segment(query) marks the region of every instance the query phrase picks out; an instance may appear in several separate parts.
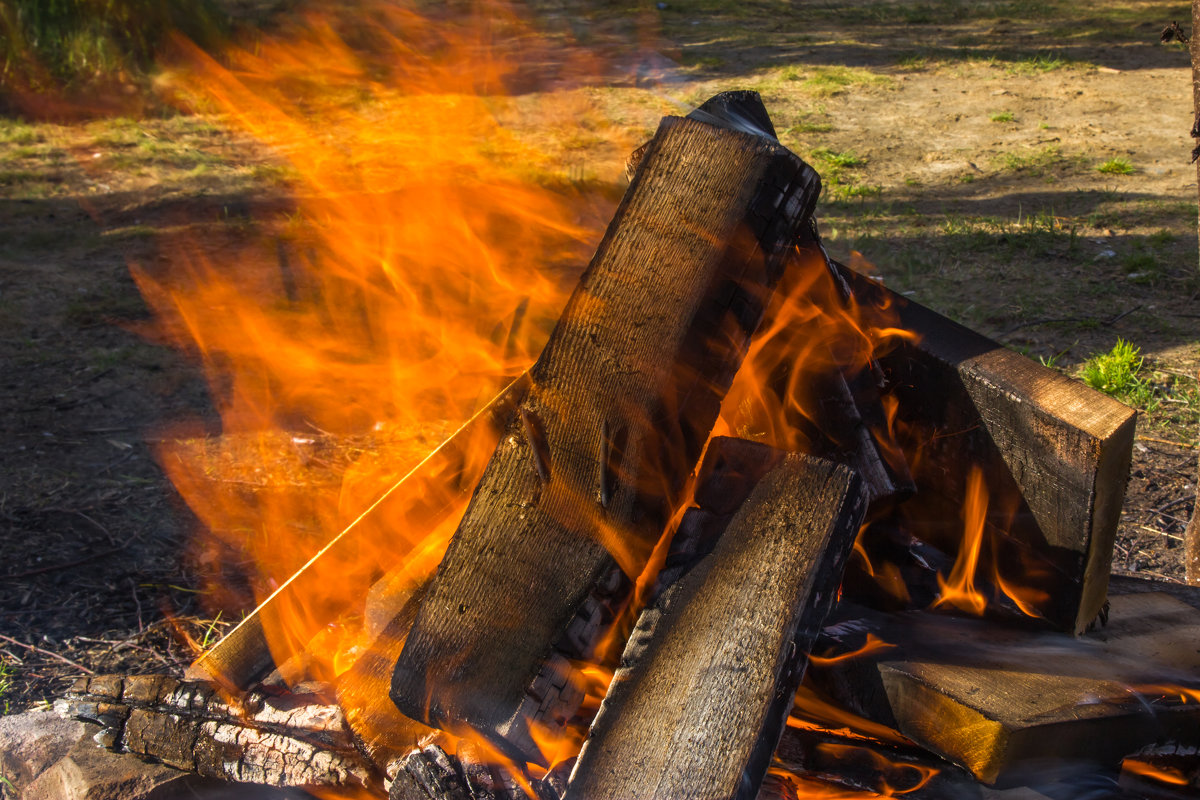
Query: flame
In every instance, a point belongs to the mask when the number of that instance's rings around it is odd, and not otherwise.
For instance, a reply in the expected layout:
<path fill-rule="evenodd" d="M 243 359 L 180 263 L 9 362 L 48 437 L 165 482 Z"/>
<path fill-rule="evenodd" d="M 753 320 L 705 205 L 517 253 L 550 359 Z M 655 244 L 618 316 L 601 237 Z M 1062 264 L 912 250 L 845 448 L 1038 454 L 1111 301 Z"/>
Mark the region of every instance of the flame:
<path fill-rule="evenodd" d="M 890 744 L 911 745 L 910 740 L 891 728 L 853 713 L 831 702 L 806 683 L 800 686 L 795 697 L 793 709 L 787 721 L 788 727 L 800 730 L 813 730 L 833 733 L 842 738 Z"/>
<path fill-rule="evenodd" d="M 813 655 L 809 655 L 809 661 L 813 666 L 824 667 L 840 662 L 862 657 L 886 649 L 895 647 L 895 645 L 884 641 L 874 633 L 868 633 L 864 644 L 855 650 L 833 656 L 825 657 Z"/>
<path fill-rule="evenodd" d="M 1182 771 L 1172 767 L 1164 766 L 1159 766 L 1135 757 L 1128 757 L 1123 760 L 1121 767 L 1122 771 L 1173 786 L 1187 786 L 1189 781 Z"/>
<path fill-rule="evenodd" d="M 280 34 L 213 58 L 181 39 L 182 65 L 162 81 L 165 93 L 211 112 L 283 160 L 293 194 L 285 220 L 255 223 L 263 239 L 241 235 L 226 246 L 181 235 L 166 248 L 167 265 L 134 265 L 134 276 L 157 316 L 154 333 L 194 354 L 204 364 L 224 435 L 218 442 L 179 435 L 162 447 L 161 460 L 181 494 L 212 535 L 196 559 L 213 580 L 209 590 L 219 603 L 242 608 L 262 601 L 535 358 L 613 204 L 611 195 L 567 181 L 562 158 L 526 118 L 536 99 L 539 129 L 553 133 L 568 124 L 602 126 L 615 152 L 623 149 L 623 133 L 568 86 L 573 76 L 596 73 L 595 57 L 535 32 L 514 7 L 497 2 L 480 3 L 471 15 L 424 16 L 413 2 L 364 2 L 341 18 L 311 14 Z M 358 624 L 343 617 L 381 574 L 399 565 L 415 576 L 432 572 L 496 441 L 482 434 L 456 476 L 411 488 L 383 511 L 385 540 L 360 535 L 348 556 L 315 566 L 317 594 L 300 602 L 274 602 L 267 630 L 277 664 L 320 643 L 311 673 L 328 679 L 348 669 L 362 643 Z M 553 80 L 567 89 L 533 94 L 532 67 L 554 64 Z M 437 508 L 414 525 L 408 508 Z M 615 544 L 621 532 L 597 531 Z"/>
<path fill-rule="evenodd" d="M 938 574 L 938 583 L 942 594 L 933 604 L 934 608 L 949 606 L 976 616 L 981 616 L 988 605 L 987 598 L 975 587 L 975 577 L 978 570 L 984 538 L 988 499 L 982 471 L 977 467 L 972 467 L 967 479 L 967 489 L 962 511 L 964 530 L 959 552 L 949 577 L 944 579 Z"/>
<path fill-rule="evenodd" d="M 936 768 L 890 759 L 875 750 L 853 745 L 822 742 L 817 745 L 817 749 L 837 758 L 846 758 L 852 756 L 861 757 L 865 756 L 871 763 L 874 770 L 880 774 L 878 791 L 882 796 L 889 797 L 907 794 L 922 788 L 940 772 Z M 893 785 L 893 780 L 908 786 L 903 788 Z"/>
<path fill-rule="evenodd" d="M 1029 585 L 1018 584 L 1001 573 L 999 547 L 1013 513 L 1012 509 L 989 512 L 990 496 L 981 467 L 972 466 L 967 479 L 965 495 L 961 512 L 963 520 L 963 535 L 954 564 L 948 577 L 936 576 L 941 593 L 930 608 L 950 607 L 974 616 L 982 616 L 991 603 L 981 584 L 986 581 L 993 590 L 993 598 L 1004 595 L 1028 618 L 1044 618 L 1038 608 L 1045 606 L 1049 599 L 1048 593 L 1036 585 L 1044 566 L 1021 559 L 1022 577 L 1030 581 Z"/>

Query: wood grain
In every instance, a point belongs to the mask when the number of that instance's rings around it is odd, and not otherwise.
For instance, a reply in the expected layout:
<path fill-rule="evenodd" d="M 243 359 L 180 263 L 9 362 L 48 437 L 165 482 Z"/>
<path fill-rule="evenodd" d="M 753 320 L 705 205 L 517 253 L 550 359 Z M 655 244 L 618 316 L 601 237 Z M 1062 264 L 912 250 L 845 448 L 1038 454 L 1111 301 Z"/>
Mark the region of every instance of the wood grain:
<path fill-rule="evenodd" d="M 971 620 L 918 612 L 889 618 L 870 613 L 855 615 L 839 608 L 840 629 L 875 633 L 891 646 L 863 658 L 839 661 L 812 671 L 814 680 L 858 713 L 895 728 L 911 740 L 965 768 L 985 783 L 1003 785 L 1036 780 L 1041 772 L 1089 764 L 1112 768 L 1125 756 L 1157 742 L 1200 743 L 1200 706 L 1185 693 L 1200 691 L 1200 611 L 1162 592 L 1113 595 L 1108 624 L 1077 639 L 1064 634 L 1013 629 Z"/>
<path fill-rule="evenodd" d="M 758 483 L 709 554 L 664 593 L 657 604 L 643 613 L 577 762 L 566 793 L 567 800 L 669 800 L 755 797 L 784 724 L 805 665 L 809 646 L 831 605 L 868 499 L 860 478 L 844 466 L 791 453 Z"/>
<path fill-rule="evenodd" d="M 540 758 L 528 732 L 528 714 L 545 707 L 545 698 L 526 696 L 571 619 L 619 567 L 627 583 L 641 571 L 685 485 L 771 291 L 820 190 L 815 172 L 772 139 L 683 118 L 667 117 L 646 150 L 633 181 L 595 255 L 531 373 L 532 387 L 498 445 L 424 600 L 395 670 L 391 696 L 405 714 L 438 726 L 466 723 L 523 758 Z"/>

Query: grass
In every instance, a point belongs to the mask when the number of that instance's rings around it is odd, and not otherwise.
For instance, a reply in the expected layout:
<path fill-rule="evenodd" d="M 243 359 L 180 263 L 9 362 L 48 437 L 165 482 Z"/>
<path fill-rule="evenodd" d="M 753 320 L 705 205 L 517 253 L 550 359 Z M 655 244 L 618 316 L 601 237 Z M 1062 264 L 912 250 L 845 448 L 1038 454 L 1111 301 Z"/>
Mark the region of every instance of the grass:
<path fill-rule="evenodd" d="M 1135 170 L 1134 166 L 1128 159 L 1121 157 L 1115 157 L 1107 160 L 1096 166 L 1096 170 L 1104 174 L 1125 175 L 1132 174 Z"/>
<path fill-rule="evenodd" d="M 0 703 L 2 703 L 2 711 L 0 715 L 7 715 L 10 710 L 10 701 L 7 696 L 13 687 L 13 670 L 12 666 L 7 659 L 0 657 Z"/>
<path fill-rule="evenodd" d="M 1119 337 L 1111 351 L 1093 356 L 1085 361 L 1080 370 L 1080 377 L 1089 386 L 1130 405 L 1149 409 L 1156 405 L 1152 383 L 1140 374 L 1144 361 L 1140 354 L 1140 349 Z"/>
<path fill-rule="evenodd" d="M 810 152 L 812 157 L 835 169 L 860 167 L 866 164 L 866 159 L 850 151 L 834 151 L 827 147 L 820 147 Z"/>
<path fill-rule="evenodd" d="M 827 97 L 839 95 L 853 88 L 882 87 L 890 87 L 894 85 L 894 80 L 885 75 L 878 74 L 867 69 L 841 66 L 829 66 L 825 67 L 817 67 L 804 77 L 801 86 L 815 95 Z M 799 76 L 789 77 L 794 74 L 789 72 L 783 79 L 791 81 L 800 80 Z"/>
<path fill-rule="evenodd" d="M 0 86 L 17 83 L 44 89 L 61 85 L 82 84 L 119 78 L 151 69 L 155 54 L 174 30 L 203 45 L 218 40 L 227 27 L 227 18 L 212 0 L 14 0 L 0 5 L 0 25 L 6 34 L 0 38 Z"/>
<path fill-rule="evenodd" d="M 1061 170 L 1069 166 L 1072 160 L 1062 154 L 1061 149 L 1055 145 L 1048 145 L 1042 148 L 1001 154 L 996 162 L 996 166 L 1003 171 L 1023 173 L 1033 176 L 1045 176 L 1053 169 Z"/>
<path fill-rule="evenodd" d="M 990 121 L 998 123 L 1006 123 L 1013 122 L 1015 118 L 1013 113 L 1006 111 L 993 114 L 989 116 Z"/>

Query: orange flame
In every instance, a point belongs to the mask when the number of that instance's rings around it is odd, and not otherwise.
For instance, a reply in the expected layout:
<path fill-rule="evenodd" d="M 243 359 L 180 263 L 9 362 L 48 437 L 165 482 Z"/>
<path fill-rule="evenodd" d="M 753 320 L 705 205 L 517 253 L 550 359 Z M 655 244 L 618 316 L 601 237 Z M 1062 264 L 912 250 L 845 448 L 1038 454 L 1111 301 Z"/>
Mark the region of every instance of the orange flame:
<path fill-rule="evenodd" d="M 1122 771 L 1150 779 L 1162 783 L 1175 786 L 1186 786 L 1189 782 L 1188 778 L 1179 770 L 1172 767 L 1158 766 L 1146 761 L 1133 757 L 1128 757 L 1123 760 L 1121 767 Z"/>
<path fill-rule="evenodd" d="M 977 467 L 973 467 L 968 475 L 966 496 L 962 510 L 964 533 L 959 552 L 951 572 L 947 579 L 938 574 L 938 582 L 941 593 L 940 597 L 933 603 L 933 607 L 949 606 L 976 616 L 981 616 L 986 608 L 989 601 L 975 588 L 975 577 L 978 570 L 984 539 L 988 499 L 982 471 Z"/>
<path fill-rule="evenodd" d="M 212 111 L 283 159 L 295 197 L 286 219 L 256 223 L 265 235 L 260 243 L 237 231 L 233 242 L 172 241 L 167 265 L 139 265 L 133 273 L 157 316 L 156 331 L 202 359 L 225 434 L 220 442 L 187 440 L 165 444 L 160 458 L 181 493 L 218 542 L 198 559 L 213 578 L 213 596 L 228 589 L 230 575 L 249 573 L 254 602 L 260 601 L 535 358 L 613 204 L 613 197 L 569 182 L 544 141 L 527 132 L 530 104 L 510 90 L 538 89 L 530 65 L 555 65 L 554 81 L 596 72 L 593 56 L 534 33 L 513 7 L 497 2 L 481 4 L 473 16 L 433 19 L 406 2 L 365 2 L 345 19 L 310 15 L 296 29 L 214 59 L 184 41 L 177 44 L 189 64 L 162 82 L 181 101 Z M 283 610 L 266 626 L 277 664 L 322 638 L 314 674 L 330 678 L 349 667 L 358 643 L 356 624 L 340 617 L 357 606 L 376 577 L 400 563 L 414 575 L 433 571 L 466 501 L 462 487 L 424 486 L 405 501 L 441 508 L 428 529 L 401 518 L 386 526 L 388 541 L 356 541 L 351 557 L 320 565 L 317 595 Z M 578 94 L 566 90 L 538 94 L 539 128 L 604 124 L 615 153 L 632 146 Z M 483 435 L 476 446 L 479 467 L 496 444 Z M 468 465 L 459 476 L 464 485 L 475 471 Z M 370 25 L 350 26 L 354 13 Z"/>
<path fill-rule="evenodd" d="M 885 641 L 873 633 L 868 633 L 864 644 L 856 650 L 828 657 L 809 655 L 809 662 L 814 665 L 820 667 L 830 666 L 836 663 L 862 657 L 886 649 L 896 646 Z"/>

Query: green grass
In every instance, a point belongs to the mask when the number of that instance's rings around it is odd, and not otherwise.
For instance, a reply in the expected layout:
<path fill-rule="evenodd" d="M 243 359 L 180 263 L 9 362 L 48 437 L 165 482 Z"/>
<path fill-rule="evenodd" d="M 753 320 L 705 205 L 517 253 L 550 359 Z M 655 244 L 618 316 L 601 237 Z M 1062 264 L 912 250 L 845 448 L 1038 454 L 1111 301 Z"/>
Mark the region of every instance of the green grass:
<path fill-rule="evenodd" d="M 866 164 L 866 159 L 850 151 L 834 151 L 826 147 L 820 147 L 811 151 L 812 158 L 836 169 L 860 167 Z"/>
<path fill-rule="evenodd" d="M 1119 337 L 1112 350 L 1107 353 L 1097 354 L 1086 360 L 1081 368 L 1080 376 L 1087 385 L 1130 405 L 1145 408 L 1155 405 L 1152 384 L 1141 373 L 1143 362 L 1139 349 Z"/>
<path fill-rule="evenodd" d="M 993 114 L 989 116 L 990 121 L 998 123 L 1006 123 L 1013 122 L 1015 119 L 1013 113 L 1006 111 Z"/>
<path fill-rule="evenodd" d="M 1061 169 L 1070 165 L 1071 160 L 1064 156 L 1057 145 L 1048 145 L 1042 148 L 1001 154 L 996 162 L 996 166 L 1003 171 L 1018 172 L 1034 176 L 1044 176 L 1053 168 Z"/>
<path fill-rule="evenodd" d="M 1114 157 L 1103 162 L 1096 167 L 1096 170 L 1105 174 L 1118 174 L 1123 175 L 1132 174 L 1135 170 L 1134 166 L 1128 159 L 1121 157 Z"/>
<path fill-rule="evenodd" d="M 10 709 L 10 701 L 7 695 L 12 690 L 13 684 L 13 669 L 11 664 L 4 657 L 0 657 L 0 708 L 2 708 L 1 714 L 5 715 L 9 713 Z"/>
<path fill-rule="evenodd" d="M 895 83 L 890 77 L 878 74 L 866 69 L 841 66 L 816 67 L 801 83 L 804 88 L 819 96 L 832 96 L 841 94 L 852 88 L 881 87 L 891 87 Z M 787 77 L 784 80 L 799 80 L 799 78 Z"/>
<path fill-rule="evenodd" d="M 148 70 L 155 54 L 174 30 L 202 44 L 216 41 L 227 28 L 227 19 L 214 0 L 13 0 L 0 4 L 0 78 L 0 87 L 12 83 L 30 84 L 40 89 L 75 83 L 84 84 Z"/>

